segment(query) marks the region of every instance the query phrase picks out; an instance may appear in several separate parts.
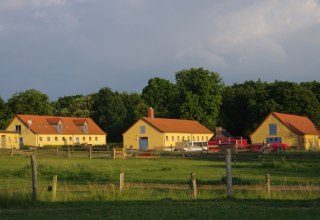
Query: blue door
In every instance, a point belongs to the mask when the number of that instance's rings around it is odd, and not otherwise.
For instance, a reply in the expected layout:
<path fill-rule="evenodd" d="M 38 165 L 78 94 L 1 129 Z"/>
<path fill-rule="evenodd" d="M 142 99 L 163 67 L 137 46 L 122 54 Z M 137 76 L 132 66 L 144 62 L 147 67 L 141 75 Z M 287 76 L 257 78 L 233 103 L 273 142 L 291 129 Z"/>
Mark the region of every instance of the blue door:
<path fill-rule="evenodd" d="M 23 144 L 23 138 L 21 136 L 19 139 L 19 146 L 23 146 L 24 142 Z"/>
<path fill-rule="evenodd" d="M 148 138 L 146 137 L 140 137 L 139 140 L 139 150 L 145 151 L 148 150 Z"/>

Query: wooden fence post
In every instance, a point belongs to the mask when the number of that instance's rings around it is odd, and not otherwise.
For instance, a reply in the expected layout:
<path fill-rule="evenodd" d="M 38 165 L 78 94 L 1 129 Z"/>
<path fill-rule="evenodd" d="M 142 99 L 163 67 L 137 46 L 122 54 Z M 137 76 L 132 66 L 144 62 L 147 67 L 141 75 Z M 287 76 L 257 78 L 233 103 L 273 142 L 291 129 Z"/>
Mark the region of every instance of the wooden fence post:
<path fill-rule="evenodd" d="M 122 172 L 120 173 L 119 188 L 120 192 L 123 191 L 124 187 L 124 172 Z"/>
<path fill-rule="evenodd" d="M 11 156 L 14 156 L 14 151 L 12 145 L 11 148 Z"/>
<path fill-rule="evenodd" d="M 35 155 L 36 148 L 37 147 L 33 146 L 33 155 Z"/>
<path fill-rule="evenodd" d="M 32 187 L 33 197 L 33 201 L 36 201 L 37 199 L 37 187 L 38 189 L 37 182 L 37 168 L 36 159 L 35 155 L 31 155 L 30 158 L 31 156 L 31 161 L 32 177 Z"/>
<path fill-rule="evenodd" d="M 57 187 L 57 175 L 54 175 L 52 181 L 52 201 L 56 201 L 56 197 Z"/>
<path fill-rule="evenodd" d="M 89 146 L 89 158 L 92 159 L 92 146 Z"/>
<path fill-rule="evenodd" d="M 266 183 L 265 181 L 265 186 L 266 188 L 265 187 L 266 193 L 269 197 L 270 193 L 270 174 L 266 174 L 265 179 Z"/>
<path fill-rule="evenodd" d="M 70 158 L 70 146 L 68 146 L 67 149 L 68 158 Z"/>
<path fill-rule="evenodd" d="M 115 161 L 116 157 L 116 151 L 114 147 L 113 149 L 113 158 Z"/>
<path fill-rule="evenodd" d="M 197 197 L 197 189 L 196 180 L 196 176 L 195 172 L 192 172 L 191 175 L 191 184 L 192 194 L 192 198 L 196 199 Z"/>
<path fill-rule="evenodd" d="M 227 193 L 227 197 L 229 197 L 229 198 L 233 196 L 232 181 L 232 174 L 231 170 L 232 172 L 231 163 L 231 152 L 232 154 L 231 148 L 227 148 L 229 149 L 226 149 L 226 180 Z"/>
<path fill-rule="evenodd" d="M 126 157 L 126 150 L 124 146 L 122 150 L 123 158 L 124 160 Z"/>

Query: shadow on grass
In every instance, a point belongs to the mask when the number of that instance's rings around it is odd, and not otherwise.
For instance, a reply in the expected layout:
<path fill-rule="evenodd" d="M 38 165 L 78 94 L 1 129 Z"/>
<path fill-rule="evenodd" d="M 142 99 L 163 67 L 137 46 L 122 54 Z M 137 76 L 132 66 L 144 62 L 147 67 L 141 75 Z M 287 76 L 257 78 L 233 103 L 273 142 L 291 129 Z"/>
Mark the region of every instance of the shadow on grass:
<path fill-rule="evenodd" d="M 35 220 L 40 219 L 76 219 L 80 220 L 85 219 L 246 219 L 250 218 L 255 219 L 317 219 L 320 214 L 320 200 L 270 200 L 266 199 L 262 200 L 252 199 L 229 199 L 181 200 L 164 199 L 160 200 L 153 200 L 115 201 L 92 201 L 70 202 L 37 202 L 19 206 L 0 207 L 0 219 L 31 219 Z"/>

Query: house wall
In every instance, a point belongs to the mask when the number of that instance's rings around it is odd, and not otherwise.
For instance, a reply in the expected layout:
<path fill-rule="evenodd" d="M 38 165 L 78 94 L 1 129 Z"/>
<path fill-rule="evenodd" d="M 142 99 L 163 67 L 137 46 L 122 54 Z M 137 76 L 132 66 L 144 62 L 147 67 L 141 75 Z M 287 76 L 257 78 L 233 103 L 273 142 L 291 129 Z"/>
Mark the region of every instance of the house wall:
<path fill-rule="evenodd" d="M 251 139 L 252 143 L 266 143 L 268 137 L 269 138 L 274 138 L 279 137 L 282 139 L 282 143 L 285 143 L 291 146 L 301 147 L 300 140 L 300 136 L 295 134 L 291 131 L 285 126 L 276 118 L 272 115 L 269 115 L 262 123 L 258 128 L 252 135 L 251 133 Z M 270 135 L 269 130 L 269 124 L 275 124 L 277 128 L 277 133 L 274 135 Z"/>
<path fill-rule="evenodd" d="M 313 150 L 317 151 L 320 150 L 320 136 L 318 135 L 298 135 L 294 133 L 290 130 L 284 125 L 275 117 L 273 115 L 269 115 L 265 120 L 251 136 L 251 139 L 252 143 L 266 143 L 266 138 L 272 138 L 281 137 L 282 139 L 282 143 L 285 143 L 292 147 L 296 147 L 297 149 L 308 150 Z M 269 130 L 269 124 L 276 124 L 277 130 L 277 134 L 275 135 L 270 135 Z"/>
<path fill-rule="evenodd" d="M 22 139 L 23 145 L 33 146 L 37 146 L 36 141 L 36 135 L 32 132 L 31 132 L 27 126 L 18 119 L 15 117 L 11 122 L 9 125 L 6 129 L 8 131 L 16 132 L 16 126 L 19 125 L 21 126 L 21 130 L 19 140 L 19 146 Z"/>
<path fill-rule="evenodd" d="M 123 135 L 123 146 L 128 149 L 130 148 L 135 149 L 139 149 L 139 139 L 142 138 L 148 138 L 148 149 L 154 149 L 155 146 L 163 146 L 164 144 L 165 139 L 164 138 L 164 134 L 159 131 L 141 119 L 140 119 L 126 131 Z M 145 131 L 141 133 L 141 126 L 145 126 Z"/>
<path fill-rule="evenodd" d="M 301 137 L 300 143 L 303 147 L 303 149 L 313 151 L 319 151 L 320 149 L 320 136 L 318 135 L 305 135 Z"/>
<path fill-rule="evenodd" d="M 38 145 L 36 146 L 41 147 L 51 145 L 81 145 L 85 144 L 94 145 L 105 145 L 106 143 L 105 139 L 106 139 L 105 135 L 79 135 L 73 134 L 75 135 L 61 134 L 45 134 L 43 135 L 37 135 L 38 142 L 37 140 Z"/>
<path fill-rule="evenodd" d="M 202 134 L 180 133 L 163 133 L 159 131 L 152 126 L 147 123 L 143 120 L 139 120 L 123 134 L 123 144 L 125 148 L 139 149 L 139 139 L 144 137 L 148 137 L 148 149 L 154 149 L 154 147 L 167 146 L 181 146 L 187 141 L 208 141 L 214 134 Z M 145 133 L 141 133 L 141 126 L 145 126 Z"/>
<path fill-rule="evenodd" d="M 202 141 L 206 142 L 214 135 L 212 134 L 206 134 L 202 133 L 198 134 L 186 133 L 166 133 L 164 134 L 165 138 L 165 146 L 182 146 L 188 141 Z"/>
<path fill-rule="evenodd" d="M 41 147 L 49 145 L 74 145 L 81 144 L 102 145 L 106 145 L 106 135 L 83 134 L 76 134 L 72 135 L 68 134 L 35 134 L 17 118 L 14 118 L 7 128 L 6 131 L 16 131 L 16 126 L 19 125 L 21 126 L 20 139 L 22 139 L 23 145 Z M 79 142 L 77 142 L 77 138 L 79 138 Z M 18 141 L 18 147 L 20 142 Z"/>
<path fill-rule="evenodd" d="M 19 135 L 18 133 L 14 133 L 2 132 L 0 130 L 0 148 L 7 148 L 12 149 L 10 148 L 19 149 Z"/>

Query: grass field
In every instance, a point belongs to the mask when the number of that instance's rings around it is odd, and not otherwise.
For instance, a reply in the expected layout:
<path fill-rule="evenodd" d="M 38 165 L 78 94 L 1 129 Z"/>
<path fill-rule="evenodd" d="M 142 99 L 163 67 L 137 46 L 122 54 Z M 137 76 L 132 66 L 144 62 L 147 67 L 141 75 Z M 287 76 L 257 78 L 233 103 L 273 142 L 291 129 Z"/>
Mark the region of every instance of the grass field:
<path fill-rule="evenodd" d="M 22 154 L 14 157 L 2 152 L 0 156 L 0 219 L 63 219 L 213 219 L 246 219 L 250 218 L 259 219 L 317 219 L 320 215 L 320 191 L 290 191 L 272 192 L 270 196 L 266 195 L 264 191 L 255 191 L 239 190 L 234 192 L 234 198 L 227 199 L 224 190 L 199 190 L 197 199 L 192 199 L 189 190 L 163 189 L 140 189 L 126 188 L 122 193 L 115 187 L 107 187 L 106 184 L 117 183 L 119 179 L 119 172 L 125 172 L 125 181 L 130 182 L 185 184 L 189 182 L 191 171 L 196 173 L 198 183 L 219 185 L 223 184 L 225 173 L 224 155 L 196 155 L 184 159 L 180 158 L 140 159 L 113 160 L 109 158 L 100 158 L 89 159 L 86 153 L 81 157 L 68 158 L 64 156 L 57 158 L 52 154 L 37 152 L 39 199 L 36 203 L 31 200 L 31 177 L 30 156 Z M 305 152 L 288 152 L 284 153 L 275 153 L 258 158 L 256 154 L 239 154 L 232 163 L 233 183 L 239 185 L 263 185 L 266 172 L 271 175 L 271 185 L 281 185 L 320 186 L 320 154 Z M 52 175 L 58 175 L 58 188 L 57 201 L 51 202 L 51 194 L 46 190 L 52 179 Z M 66 189 L 75 188 L 80 185 L 90 189 L 84 192 L 67 191 Z"/>

